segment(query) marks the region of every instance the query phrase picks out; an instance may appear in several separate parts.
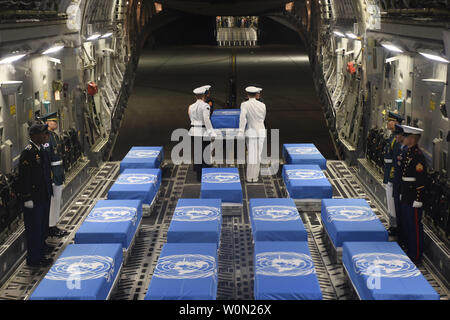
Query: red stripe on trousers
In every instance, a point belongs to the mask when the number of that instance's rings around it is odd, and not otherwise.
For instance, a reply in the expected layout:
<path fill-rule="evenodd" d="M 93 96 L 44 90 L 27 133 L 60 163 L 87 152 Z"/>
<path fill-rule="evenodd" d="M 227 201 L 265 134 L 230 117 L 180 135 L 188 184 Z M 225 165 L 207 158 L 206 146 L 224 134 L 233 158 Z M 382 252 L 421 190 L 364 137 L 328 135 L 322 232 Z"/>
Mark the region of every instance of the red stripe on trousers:
<path fill-rule="evenodd" d="M 419 209 L 415 208 L 416 231 L 416 244 L 417 246 L 416 259 L 419 259 L 419 232 L 418 215 L 418 210 Z"/>

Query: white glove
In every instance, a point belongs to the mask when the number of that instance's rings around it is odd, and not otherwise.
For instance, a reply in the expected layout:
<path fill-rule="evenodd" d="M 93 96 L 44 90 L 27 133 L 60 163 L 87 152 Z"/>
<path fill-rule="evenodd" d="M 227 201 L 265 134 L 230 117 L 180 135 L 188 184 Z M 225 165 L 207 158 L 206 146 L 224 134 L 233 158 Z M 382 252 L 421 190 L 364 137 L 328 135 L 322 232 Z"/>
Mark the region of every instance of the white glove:
<path fill-rule="evenodd" d="M 24 207 L 28 209 L 32 209 L 34 208 L 34 204 L 33 201 L 29 200 L 31 201 L 28 201 L 24 203 Z"/>
<path fill-rule="evenodd" d="M 414 201 L 413 204 L 413 208 L 422 208 L 423 204 L 424 203 L 420 202 Z"/>
<path fill-rule="evenodd" d="M 399 200 L 402 200 L 402 195 L 400 194 L 399 196 Z"/>

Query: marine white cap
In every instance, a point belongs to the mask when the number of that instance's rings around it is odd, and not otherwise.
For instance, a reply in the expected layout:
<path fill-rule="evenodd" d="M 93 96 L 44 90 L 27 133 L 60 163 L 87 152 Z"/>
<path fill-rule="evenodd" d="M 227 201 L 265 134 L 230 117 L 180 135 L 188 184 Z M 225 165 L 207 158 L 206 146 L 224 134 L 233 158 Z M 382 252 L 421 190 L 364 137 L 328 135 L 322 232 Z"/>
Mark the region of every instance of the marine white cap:
<path fill-rule="evenodd" d="M 209 90 L 204 86 L 202 87 L 201 87 L 194 89 L 193 93 L 196 95 L 200 95 L 204 94 Z"/>
<path fill-rule="evenodd" d="M 205 90 L 208 91 L 213 87 L 210 85 L 205 85 L 203 88 L 207 89 Z"/>
<path fill-rule="evenodd" d="M 403 128 L 405 136 L 406 135 L 410 135 L 412 134 L 417 135 L 421 135 L 424 131 L 425 130 L 418 128 L 404 125 L 400 126 Z"/>
<path fill-rule="evenodd" d="M 259 93 L 263 90 L 261 88 L 253 87 L 255 86 L 251 86 L 249 87 L 248 87 L 244 90 L 248 93 L 254 94 Z"/>

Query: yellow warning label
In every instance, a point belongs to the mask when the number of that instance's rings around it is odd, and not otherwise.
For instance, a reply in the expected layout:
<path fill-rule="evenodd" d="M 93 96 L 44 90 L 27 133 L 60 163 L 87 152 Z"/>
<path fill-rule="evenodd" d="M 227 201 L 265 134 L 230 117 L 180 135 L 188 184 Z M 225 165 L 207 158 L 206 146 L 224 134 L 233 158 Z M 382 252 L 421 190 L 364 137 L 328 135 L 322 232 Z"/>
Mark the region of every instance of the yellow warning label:
<path fill-rule="evenodd" d="M 31 121 L 33 117 L 33 111 L 31 108 L 29 111 L 29 120 Z"/>
<path fill-rule="evenodd" d="M 44 91 L 44 100 L 48 100 L 48 91 Z"/>
<path fill-rule="evenodd" d="M 402 99 L 403 97 L 402 90 L 398 90 L 398 99 Z"/>
<path fill-rule="evenodd" d="M 10 113 L 13 117 L 16 113 L 16 105 L 11 105 L 10 108 Z"/>
<path fill-rule="evenodd" d="M 436 107 L 436 103 L 432 100 L 430 100 L 430 110 L 434 111 Z"/>

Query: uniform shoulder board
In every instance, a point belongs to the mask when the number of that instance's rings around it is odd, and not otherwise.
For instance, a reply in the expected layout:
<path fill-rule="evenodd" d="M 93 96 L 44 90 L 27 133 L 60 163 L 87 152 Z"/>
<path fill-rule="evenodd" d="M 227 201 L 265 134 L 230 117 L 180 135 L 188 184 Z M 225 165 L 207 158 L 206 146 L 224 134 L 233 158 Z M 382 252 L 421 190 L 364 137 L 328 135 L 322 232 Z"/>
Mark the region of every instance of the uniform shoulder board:
<path fill-rule="evenodd" d="M 25 150 L 30 151 L 32 149 L 32 145 L 30 144 L 26 146 L 25 149 Z"/>
<path fill-rule="evenodd" d="M 210 105 L 206 106 L 206 110 L 210 110 L 210 106 L 208 106 Z"/>

